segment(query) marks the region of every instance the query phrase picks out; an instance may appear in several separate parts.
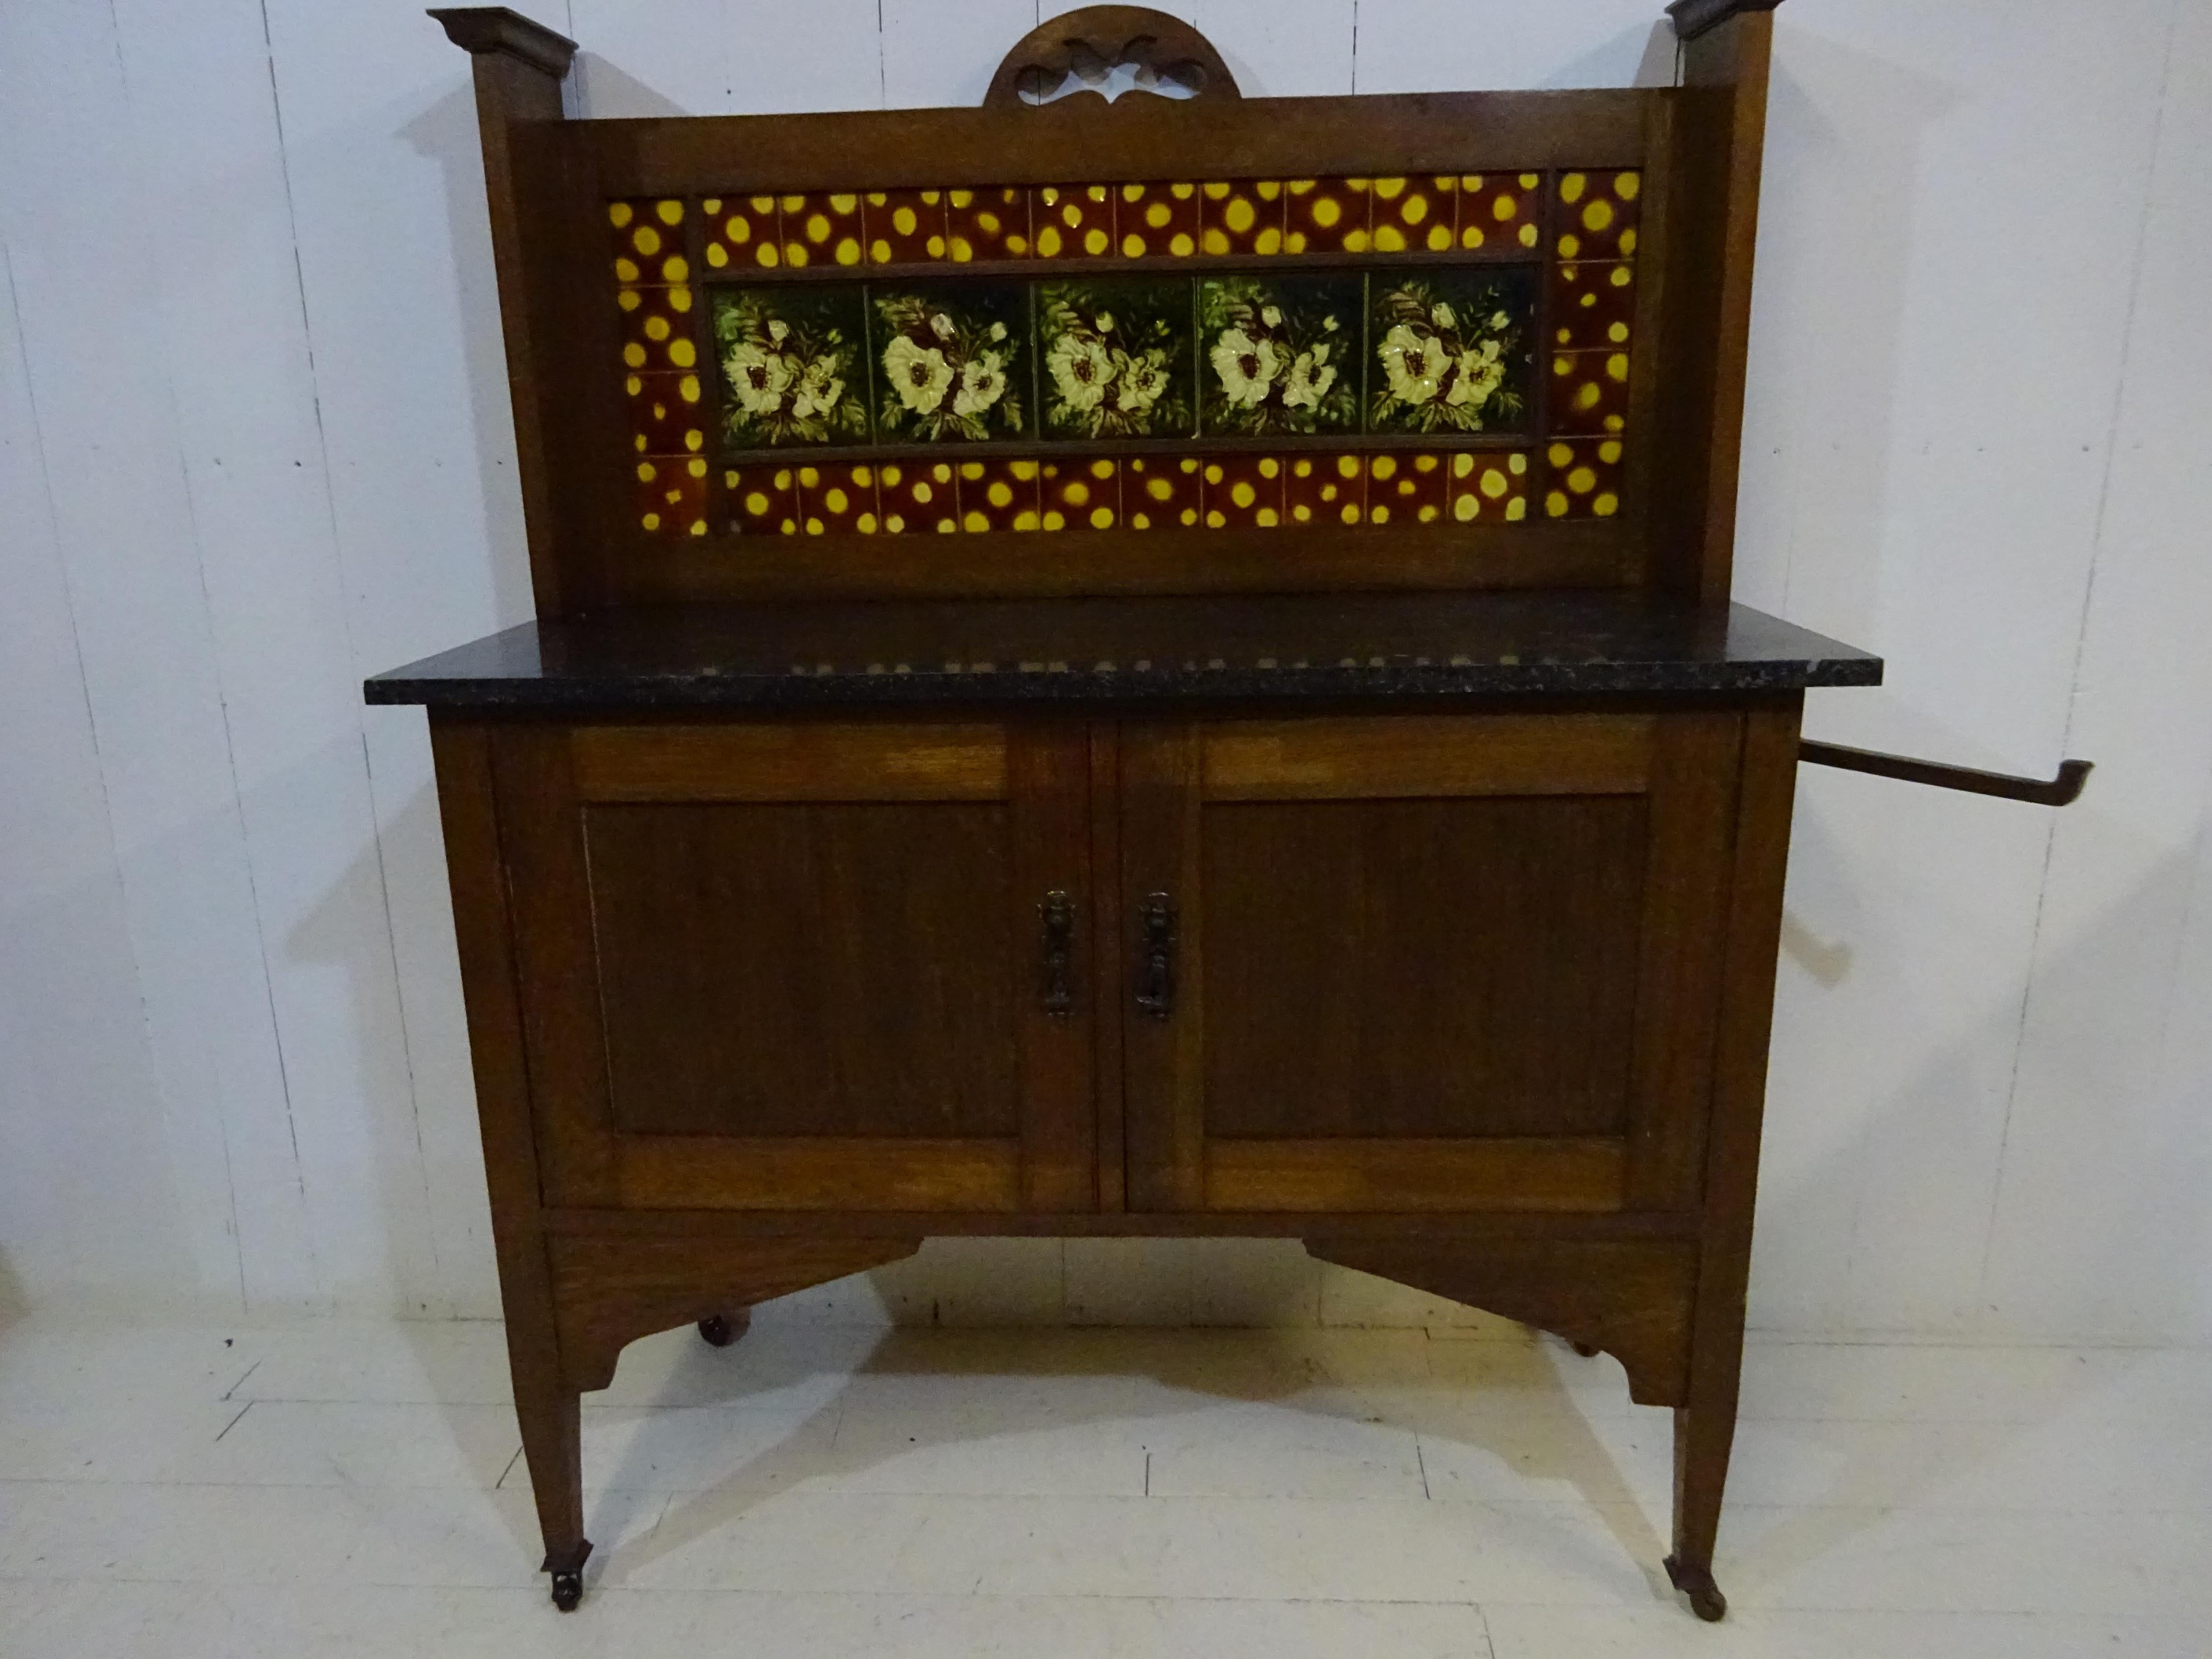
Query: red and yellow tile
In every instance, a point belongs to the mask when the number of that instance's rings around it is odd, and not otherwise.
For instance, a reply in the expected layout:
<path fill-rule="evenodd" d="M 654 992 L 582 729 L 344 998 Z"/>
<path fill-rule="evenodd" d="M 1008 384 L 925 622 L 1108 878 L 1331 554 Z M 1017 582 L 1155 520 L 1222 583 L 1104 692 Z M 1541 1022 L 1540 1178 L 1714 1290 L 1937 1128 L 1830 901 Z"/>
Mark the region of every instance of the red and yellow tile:
<path fill-rule="evenodd" d="M 1030 258 L 1033 254 L 1028 191 L 1018 186 L 981 189 L 955 188 L 945 191 L 946 252 L 951 263 Z"/>
<path fill-rule="evenodd" d="M 961 526 L 955 466 L 950 460 L 886 463 L 877 468 L 878 491 L 882 528 L 887 533 L 957 532 Z"/>
<path fill-rule="evenodd" d="M 1366 179 L 1339 178 L 1288 181 L 1284 187 L 1285 215 L 1283 250 L 1290 254 L 1353 252 L 1368 251 L 1372 213 L 1372 181 Z"/>
<path fill-rule="evenodd" d="M 1285 522 L 1292 525 L 1357 525 L 1365 521 L 1368 483 L 1366 462 L 1359 454 L 1300 454 L 1290 457 L 1285 472 Z"/>
<path fill-rule="evenodd" d="M 905 189 L 866 192 L 862 203 L 863 226 L 869 264 L 875 265 L 919 264 L 945 260 L 948 252 L 945 192 L 940 190 Z"/>
<path fill-rule="evenodd" d="M 733 533 L 744 535 L 798 533 L 801 507 L 795 467 L 778 460 L 725 469 L 723 481 Z"/>
<path fill-rule="evenodd" d="M 1204 183 L 1200 189 L 1200 250 L 1210 255 L 1272 256 L 1283 251 L 1286 194 L 1281 183 L 1270 180 L 1215 180 Z"/>
<path fill-rule="evenodd" d="M 1118 187 L 1115 206 L 1115 249 L 1124 258 L 1188 258 L 1199 251 L 1201 234 L 1201 200 L 1198 184 L 1186 181 L 1125 184 Z"/>
<path fill-rule="evenodd" d="M 1201 465 L 1203 520 L 1207 527 L 1274 527 L 1281 522 L 1285 492 L 1284 468 L 1279 457 L 1234 453 L 1207 458 Z"/>
<path fill-rule="evenodd" d="M 1456 243 L 1461 251 L 1519 253 L 1537 249 L 1542 241 L 1543 176 L 1538 173 L 1462 174 L 1457 193 Z"/>
<path fill-rule="evenodd" d="M 711 270 L 735 268 L 776 268 L 784 262 L 777 198 L 764 194 L 748 197 L 709 198 L 701 201 L 704 261 Z"/>
<path fill-rule="evenodd" d="M 659 536 L 704 535 L 708 532 L 706 514 L 710 465 L 702 456 L 640 456 L 634 464 L 633 510 L 638 526 L 647 533 Z"/>
<path fill-rule="evenodd" d="M 1520 523 L 1528 515 L 1529 458 L 1526 453 L 1460 452 L 1450 456 L 1447 517 L 1450 522 L 1461 525 L 1481 522 Z"/>
<path fill-rule="evenodd" d="M 686 204 L 680 199 L 616 200 L 608 204 L 608 221 L 611 230 L 614 271 L 617 282 L 624 285 L 678 283 L 690 279 L 685 240 Z"/>
<path fill-rule="evenodd" d="M 1039 525 L 1039 465 L 1035 459 L 993 458 L 964 459 L 956 464 L 957 506 L 962 530 L 973 533 L 1036 530 Z"/>
<path fill-rule="evenodd" d="M 1556 352 L 1550 356 L 1550 426 L 1553 432 L 1567 435 L 1608 435 L 1620 434 L 1626 428 L 1631 359 L 1626 349 Z"/>
<path fill-rule="evenodd" d="M 1631 340 L 1636 302 L 1635 266 L 1631 261 L 1560 262 L 1553 268 L 1551 300 L 1554 349 L 1625 349 Z"/>
<path fill-rule="evenodd" d="M 1100 530 L 1115 528 L 1121 522 L 1121 461 L 1115 458 L 1103 457 L 1087 460 L 1066 457 L 1043 462 L 1040 470 L 1042 525 L 1048 531 L 1072 527 Z"/>
<path fill-rule="evenodd" d="M 795 470 L 800 526 L 805 534 L 873 533 L 879 528 L 876 469 L 866 464 L 800 465 Z"/>
<path fill-rule="evenodd" d="M 1449 457 L 1439 452 L 1379 453 L 1368 458 L 1367 522 L 1375 525 L 1427 525 L 1444 521 L 1449 501 Z"/>
<path fill-rule="evenodd" d="M 1122 462 L 1121 509 L 1124 523 L 1133 530 L 1195 526 L 1201 522 L 1203 486 L 1199 457 L 1141 456 L 1129 458 Z"/>
<path fill-rule="evenodd" d="M 829 192 L 812 194 L 787 194 L 777 198 L 779 235 L 783 264 L 793 268 L 817 265 L 854 266 L 862 263 L 864 228 L 860 196 L 855 192 Z"/>
<path fill-rule="evenodd" d="M 687 287 L 624 288 L 618 289 L 617 298 L 623 314 L 621 356 L 625 371 L 637 374 L 663 372 L 689 373 L 697 368 L 698 353 L 694 335 L 694 293 Z"/>
<path fill-rule="evenodd" d="M 1457 203 L 1457 179 L 1417 176 L 1413 178 L 1379 178 L 1373 181 L 1370 247 L 1377 253 L 1395 253 L 1410 251 L 1446 252 L 1454 246 Z"/>
<path fill-rule="evenodd" d="M 1621 507 L 1622 471 L 1625 447 L 1620 439 L 1578 441 L 1560 441 L 1551 443 L 1545 453 L 1550 476 L 1545 498 L 1545 515 L 1552 520 L 1607 519 L 1617 515 Z"/>
<path fill-rule="evenodd" d="M 1637 172 L 1589 171 L 1559 174 L 1557 194 L 1559 209 L 1558 252 L 1562 259 L 1611 260 L 1633 258 L 1638 244 L 1642 174 Z"/>
<path fill-rule="evenodd" d="M 1103 183 L 1039 185 L 1030 191 L 1030 213 L 1036 253 L 1041 258 L 1109 257 L 1115 251 L 1115 187 Z"/>
<path fill-rule="evenodd" d="M 704 448 L 705 437 L 702 383 L 697 374 L 631 374 L 624 378 L 635 452 L 642 454 L 697 453 Z"/>

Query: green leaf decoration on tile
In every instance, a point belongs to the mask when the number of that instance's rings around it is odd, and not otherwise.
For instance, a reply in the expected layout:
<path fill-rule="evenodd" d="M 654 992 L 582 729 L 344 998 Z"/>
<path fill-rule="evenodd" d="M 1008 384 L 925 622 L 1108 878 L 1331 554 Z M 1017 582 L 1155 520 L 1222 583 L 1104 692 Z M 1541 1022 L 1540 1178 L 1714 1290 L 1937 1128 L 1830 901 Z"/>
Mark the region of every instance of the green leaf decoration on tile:
<path fill-rule="evenodd" d="M 1530 309 L 1528 281 L 1522 276 L 1448 274 L 1376 283 L 1370 334 L 1374 356 L 1370 381 L 1370 429 L 1431 433 L 1466 433 L 1518 429 L 1525 424 L 1527 349 Z"/>
<path fill-rule="evenodd" d="M 717 356 L 729 392 L 724 435 L 729 447 L 740 449 L 785 445 L 865 441 L 868 436 L 864 315 L 857 289 L 725 289 L 715 293 L 714 323 Z"/>
<path fill-rule="evenodd" d="M 877 424 L 879 436 L 905 440 L 972 441 L 1019 435 L 1024 431 L 1028 336 L 1026 294 L 1019 286 L 873 290 Z"/>
<path fill-rule="evenodd" d="M 1041 394 L 1047 435 L 1070 439 L 1189 436 L 1193 430 L 1192 372 L 1194 361 L 1189 287 L 1186 282 L 1108 280 L 1046 283 L 1039 289 L 1040 330 L 1044 369 Z"/>
<path fill-rule="evenodd" d="M 1250 435 L 1357 431 L 1358 423 L 1361 281 L 1357 276 L 1297 278 L 1231 276 L 1206 280 L 1200 286 L 1200 319 L 1204 360 L 1201 419 L 1207 433 Z"/>

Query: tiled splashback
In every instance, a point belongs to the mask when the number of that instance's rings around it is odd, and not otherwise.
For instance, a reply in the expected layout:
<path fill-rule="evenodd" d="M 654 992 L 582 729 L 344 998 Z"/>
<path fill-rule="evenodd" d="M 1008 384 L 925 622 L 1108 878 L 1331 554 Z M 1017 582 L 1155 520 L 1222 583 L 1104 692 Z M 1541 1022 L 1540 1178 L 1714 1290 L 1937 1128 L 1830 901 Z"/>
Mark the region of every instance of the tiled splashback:
<path fill-rule="evenodd" d="M 1641 179 L 1631 172 L 1436 178 L 1053 185 L 614 202 L 609 205 L 641 529 L 657 535 L 1408 524 L 1613 516 L 1621 507 Z"/>

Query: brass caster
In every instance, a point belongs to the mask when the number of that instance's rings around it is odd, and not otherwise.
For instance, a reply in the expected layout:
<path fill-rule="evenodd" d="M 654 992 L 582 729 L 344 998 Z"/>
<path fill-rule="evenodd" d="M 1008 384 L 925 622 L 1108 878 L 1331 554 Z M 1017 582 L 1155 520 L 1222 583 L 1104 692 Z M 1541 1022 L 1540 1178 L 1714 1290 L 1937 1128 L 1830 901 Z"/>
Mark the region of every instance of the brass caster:
<path fill-rule="evenodd" d="M 1669 1556 L 1664 1564 L 1673 1586 L 1686 1595 L 1695 1614 L 1704 1622 L 1719 1622 L 1726 1616 L 1728 1603 L 1715 1583 L 1708 1568 L 1686 1565 Z"/>
<path fill-rule="evenodd" d="M 569 1559 L 556 1564 L 553 1558 L 549 1557 L 543 1569 L 551 1576 L 551 1600 L 556 1608 L 562 1613 L 573 1612 L 578 1606 L 582 1595 L 582 1569 L 593 1547 L 586 1539 Z"/>
<path fill-rule="evenodd" d="M 703 1340 L 711 1346 L 720 1348 L 732 1346 L 750 1327 L 750 1310 L 741 1310 L 734 1314 L 716 1315 L 699 1322 L 697 1328 Z"/>

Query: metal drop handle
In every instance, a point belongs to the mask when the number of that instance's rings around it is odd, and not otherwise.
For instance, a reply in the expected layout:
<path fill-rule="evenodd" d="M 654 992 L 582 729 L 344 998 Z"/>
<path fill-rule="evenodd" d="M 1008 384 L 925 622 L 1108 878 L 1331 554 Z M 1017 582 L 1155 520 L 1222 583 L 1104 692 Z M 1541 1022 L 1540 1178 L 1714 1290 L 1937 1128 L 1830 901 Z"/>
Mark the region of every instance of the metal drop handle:
<path fill-rule="evenodd" d="M 1166 1021 L 1173 1012 L 1175 985 L 1176 912 L 1169 894 L 1157 891 L 1147 897 L 1139 911 L 1141 948 L 1135 994 L 1136 1004 L 1155 1020 Z"/>
<path fill-rule="evenodd" d="M 1073 964 L 1075 909 L 1068 892 L 1056 890 L 1048 893 L 1039 905 L 1042 930 L 1042 1006 L 1048 1016 L 1067 1018 L 1073 1012 Z"/>

